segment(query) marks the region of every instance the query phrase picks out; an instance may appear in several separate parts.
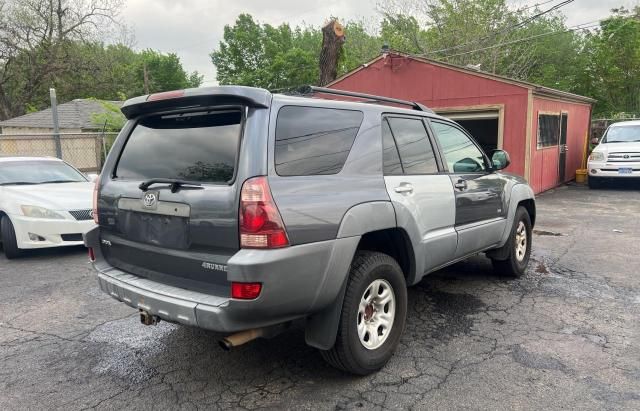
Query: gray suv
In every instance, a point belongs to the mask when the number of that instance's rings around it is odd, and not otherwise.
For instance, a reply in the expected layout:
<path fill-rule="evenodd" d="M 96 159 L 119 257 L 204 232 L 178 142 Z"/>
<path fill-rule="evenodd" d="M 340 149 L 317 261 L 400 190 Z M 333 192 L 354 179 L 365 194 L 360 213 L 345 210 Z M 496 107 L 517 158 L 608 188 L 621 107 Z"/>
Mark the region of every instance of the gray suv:
<path fill-rule="evenodd" d="M 212 330 L 220 335 L 222 347 L 230 348 L 260 337 L 271 337 L 293 324 L 304 326 L 306 343 L 317 348 L 331 365 L 353 373 L 366 374 L 380 369 L 389 361 L 404 331 L 407 313 L 407 289 L 431 272 L 484 251 L 500 274 L 522 276 L 531 252 L 531 235 L 536 213 L 533 191 L 522 178 L 498 172 L 509 164 L 507 152 L 495 150 L 490 159 L 462 127 L 417 103 L 314 87 L 310 96 L 288 96 L 250 87 L 222 86 L 154 94 L 131 99 L 121 108 L 128 120 L 112 148 L 95 189 L 93 215 L 99 226 L 84 236 L 102 291 L 139 310 L 141 321 L 148 326 L 162 320 Z"/>

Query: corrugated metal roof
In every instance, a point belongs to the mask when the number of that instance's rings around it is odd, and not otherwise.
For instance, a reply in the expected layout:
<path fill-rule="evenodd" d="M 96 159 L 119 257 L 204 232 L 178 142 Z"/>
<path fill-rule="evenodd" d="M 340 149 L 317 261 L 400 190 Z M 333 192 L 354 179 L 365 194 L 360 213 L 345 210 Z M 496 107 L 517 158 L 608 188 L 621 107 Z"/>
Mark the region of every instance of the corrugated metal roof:
<path fill-rule="evenodd" d="M 512 84 L 525 88 L 530 89 L 536 94 L 545 97 L 563 99 L 593 104 L 597 101 L 592 98 L 542 86 L 532 83 L 486 72 L 423 57 L 400 52 L 393 50 L 389 50 L 386 54 L 399 56 L 421 62 L 438 66 L 465 73 Z M 343 75 L 324 87 L 330 87 L 353 74 L 365 68 L 384 57 L 384 55 L 380 55 L 370 61 Z"/>
<path fill-rule="evenodd" d="M 93 99 L 78 99 L 58 105 L 59 129 L 96 129 L 101 128 L 92 121 L 92 116 L 97 113 L 102 113 L 107 111 L 101 101 Z M 0 127 L 19 127 L 40 128 L 53 129 L 53 124 L 51 108 L 17 117 L 0 122 Z M 120 107 L 123 102 L 115 101 L 108 102 L 114 104 Z"/>

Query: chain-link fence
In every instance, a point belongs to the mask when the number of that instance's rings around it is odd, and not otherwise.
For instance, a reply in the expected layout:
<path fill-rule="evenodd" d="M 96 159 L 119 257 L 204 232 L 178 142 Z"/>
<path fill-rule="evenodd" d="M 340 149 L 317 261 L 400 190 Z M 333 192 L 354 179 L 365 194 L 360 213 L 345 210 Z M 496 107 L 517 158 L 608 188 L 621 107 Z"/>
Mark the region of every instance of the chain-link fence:
<path fill-rule="evenodd" d="M 60 133 L 60 142 L 62 159 L 84 172 L 100 172 L 107 154 L 118 133 L 88 133 Z M 53 134 L 0 134 L 0 156 L 43 156 L 56 157 L 56 142 Z"/>

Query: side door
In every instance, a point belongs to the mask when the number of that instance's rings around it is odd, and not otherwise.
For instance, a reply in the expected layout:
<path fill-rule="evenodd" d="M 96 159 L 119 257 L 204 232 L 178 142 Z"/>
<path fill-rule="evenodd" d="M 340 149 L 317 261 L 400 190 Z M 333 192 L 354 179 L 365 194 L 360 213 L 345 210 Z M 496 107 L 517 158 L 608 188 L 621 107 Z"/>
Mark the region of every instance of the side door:
<path fill-rule="evenodd" d="M 407 230 L 412 240 L 416 257 L 416 275 L 418 279 L 425 273 L 452 260 L 456 252 L 457 236 L 454 228 L 455 218 L 455 199 L 452 186 L 447 175 L 440 174 L 442 163 L 434 147 L 434 143 L 428 134 L 426 125 L 423 119 L 419 117 L 387 115 L 382 121 L 384 178 L 387 190 L 396 210 L 397 224 Z"/>
<path fill-rule="evenodd" d="M 458 244 L 456 254 L 458 258 L 487 248 L 499 242 L 505 227 L 507 211 L 505 192 L 506 180 L 498 173 L 492 171 L 487 157 L 471 137 L 459 127 L 453 123 L 437 120 L 431 120 L 431 125 L 442 153 L 446 169 L 455 194 L 455 227 L 458 234 Z"/>

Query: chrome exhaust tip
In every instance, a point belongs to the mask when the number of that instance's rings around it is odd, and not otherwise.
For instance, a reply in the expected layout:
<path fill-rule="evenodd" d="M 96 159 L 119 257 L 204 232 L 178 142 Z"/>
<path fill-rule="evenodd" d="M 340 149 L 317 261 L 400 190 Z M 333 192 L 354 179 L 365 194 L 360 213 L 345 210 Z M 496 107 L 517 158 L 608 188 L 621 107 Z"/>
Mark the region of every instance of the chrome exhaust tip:
<path fill-rule="evenodd" d="M 223 350 L 229 351 L 233 348 L 244 344 L 264 335 L 264 328 L 258 329 L 252 329 L 236 333 L 219 340 L 219 344 Z"/>

